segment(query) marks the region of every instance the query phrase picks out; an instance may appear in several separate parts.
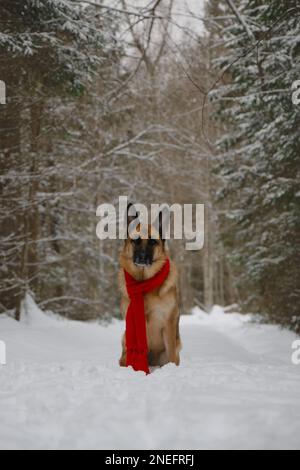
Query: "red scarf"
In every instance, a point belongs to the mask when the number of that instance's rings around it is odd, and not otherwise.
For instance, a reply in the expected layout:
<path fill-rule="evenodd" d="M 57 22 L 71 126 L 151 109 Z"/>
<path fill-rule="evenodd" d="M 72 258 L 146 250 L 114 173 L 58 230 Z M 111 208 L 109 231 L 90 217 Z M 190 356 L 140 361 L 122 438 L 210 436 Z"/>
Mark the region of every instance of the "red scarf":
<path fill-rule="evenodd" d="M 132 366 L 135 371 L 143 371 L 147 374 L 149 374 L 148 359 L 148 351 L 146 329 L 146 322 L 144 306 L 144 294 L 145 294 L 161 286 L 169 274 L 170 270 L 170 262 L 168 258 L 161 270 L 153 277 L 147 280 L 142 281 L 138 281 L 131 276 L 128 272 L 124 270 L 127 290 L 130 299 L 130 303 L 126 315 L 126 366 Z"/>

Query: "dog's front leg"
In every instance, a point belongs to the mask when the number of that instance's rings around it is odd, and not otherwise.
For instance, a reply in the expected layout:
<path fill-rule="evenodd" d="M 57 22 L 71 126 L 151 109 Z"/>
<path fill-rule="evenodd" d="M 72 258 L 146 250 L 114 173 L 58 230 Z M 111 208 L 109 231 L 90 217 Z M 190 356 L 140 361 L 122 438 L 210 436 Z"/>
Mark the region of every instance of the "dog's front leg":
<path fill-rule="evenodd" d="M 177 348 L 176 330 L 177 326 L 177 316 L 176 312 L 172 312 L 171 318 L 168 319 L 165 326 L 163 331 L 163 335 L 164 343 L 168 359 L 168 361 L 179 365 L 180 360 Z"/>
<path fill-rule="evenodd" d="M 122 353 L 119 361 L 119 365 L 122 367 L 126 367 L 126 352 L 125 337 L 125 333 L 122 337 Z"/>
<path fill-rule="evenodd" d="M 122 352 L 121 356 L 119 360 L 119 365 L 123 367 L 126 367 L 126 347 L 125 332 L 122 336 Z M 121 313 L 123 318 L 125 319 L 127 310 L 128 309 L 129 301 L 128 297 L 124 295 L 122 298 L 121 303 Z"/>

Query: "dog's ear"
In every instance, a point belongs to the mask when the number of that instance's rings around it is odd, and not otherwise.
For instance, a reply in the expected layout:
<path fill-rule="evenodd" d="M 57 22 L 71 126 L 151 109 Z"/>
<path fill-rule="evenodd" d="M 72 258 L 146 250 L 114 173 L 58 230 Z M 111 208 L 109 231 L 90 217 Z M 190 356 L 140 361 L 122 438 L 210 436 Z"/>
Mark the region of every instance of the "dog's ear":
<path fill-rule="evenodd" d="M 164 243 L 169 236 L 170 226 L 170 210 L 169 206 L 165 204 L 161 209 L 159 213 L 159 236 Z"/>
<path fill-rule="evenodd" d="M 127 237 L 129 234 L 129 226 L 138 216 L 137 212 L 134 207 L 134 204 L 130 203 L 128 203 L 127 208 L 127 214 L 126 212 L 127 220 Z"/>
<path fill-rule="evenodd" d="M 160 239 L 164 242 L 166 241 L 166 236 L 168 224 L 169 211 L 164 207 L 164 208 L 160 210 L 156 216 L 153 226 L 158 233 Z"/>
<path fill-rule="evenodd" d="M 165 233 L 166 227 L 166 218 L 164 215 L 163 211 L 160 211 L 159 214 L 159 219 L 158 217 L 159 223 L 159 234 L 160 238 L 164 243 L 165 241 L 165 237 L 166 231 Z"/>

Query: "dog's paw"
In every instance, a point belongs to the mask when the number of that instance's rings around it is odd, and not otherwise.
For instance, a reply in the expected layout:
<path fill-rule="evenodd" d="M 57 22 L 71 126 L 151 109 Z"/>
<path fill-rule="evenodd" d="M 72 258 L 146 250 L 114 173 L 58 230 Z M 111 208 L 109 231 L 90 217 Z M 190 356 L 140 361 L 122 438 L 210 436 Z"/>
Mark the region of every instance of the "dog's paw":
<path fill-rule="evenodd" d="M 125 358 L 122 356 L 119 361 L 119 365 L 122 367 L 126 367 L 126 358 Z"/>

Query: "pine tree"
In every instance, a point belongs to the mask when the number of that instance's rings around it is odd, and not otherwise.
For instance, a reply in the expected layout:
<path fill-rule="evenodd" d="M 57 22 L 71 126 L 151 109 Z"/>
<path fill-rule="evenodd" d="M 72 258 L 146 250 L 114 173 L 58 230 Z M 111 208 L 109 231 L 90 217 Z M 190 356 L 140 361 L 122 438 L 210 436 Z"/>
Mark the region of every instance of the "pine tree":
<path fill-rule="evenodd" d="M 211 95 L 218 110 L 218 116 L 227 129 L 218 142 L 221 153 L 217 170 L 224 185 L 219 192 L 220 204 L 227 209 L 227 220 L 223 226 L 223 236 L 234 267 L 239 289 L 245 308 L 263 311 L 273 320 L 300 329 L 300 301 L 299 280 L 300 276 L 299 233 L 300 216 L 299 199 L 300 168 L 299 164 L 300 146 L 299 136 L 300 108 L 292 104 L 291 96 L 292 83 L 300 77 L 299 2 L 292 0 L 286 4 L 277 0 L 267 2 L 256 0 L 235 0 L 234 4 L 238 8 L 239 16 L 234 16 L 222 32 L 224 40 L 225 54 L 216 61 L 220 72 L 226 71 L 230 83 L 219 82 L 217 88 Z"/>

